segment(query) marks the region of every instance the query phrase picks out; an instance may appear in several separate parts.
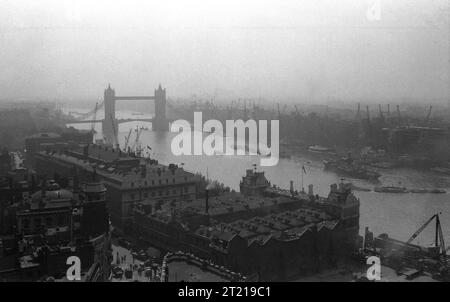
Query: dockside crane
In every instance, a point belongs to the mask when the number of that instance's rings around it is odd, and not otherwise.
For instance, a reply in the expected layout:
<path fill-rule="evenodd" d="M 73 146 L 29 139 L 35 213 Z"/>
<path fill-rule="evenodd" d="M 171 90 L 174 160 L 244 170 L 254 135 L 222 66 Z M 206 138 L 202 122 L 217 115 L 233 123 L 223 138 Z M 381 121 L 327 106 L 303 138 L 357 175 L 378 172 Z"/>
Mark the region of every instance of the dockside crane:
<path fill-rule="evenodd" d="M 369 106 L 366 106 L 366 110 L 367 118 L 368 127 L 370 127 L 371 122 L 370 119 L 370 115 Z"/>
<path fill-rule="evenodd" d="M 414 239 L 418 237 L 427 226 L 428 226 L 434 219 L 436 223 L 435 236 L 435 247 L 439 247 L 439 254 L 443 256 L 445 261 L 446 259 L 446 253 L 448 249 L 446 249 L 441 225 L 439 217 L 439 214 L 435 214 L 426 222 L 408 239 L 406 243 L 407 245 L 411 243 Z"/>
<path fill-rule="evenodd" d="M 132 131 L 132 129 L 131 127 L 128 134 L 125 138 L 124 151 L 125 152 L 127 152 L 129 141 Z"/>
<path fill-rule="evenodd" d="M 255 101 L 253 101 L 253 109 L 252 118 L 256 120 L 258 120 L 257 118 L 258 114 L 257 113 L 258 109 Z"/>
<path fill-rule="evenodd" d="M 142 149 L 140 143 L 140 136 L 143 130 L 143 127 L 139 128 L 138 129 L 138 125 L 136 128 L 136 132 L 137 132 L 134 145 L 136 154 L 139 156 L 141 155 Z"/>
<path fill-rule="evenodd" d="M 246 104 L 246 100 L 244 100 L 244 119 L 243 117 L 244 121 L 247 121 L 248 119 L 247 109 Z"/>

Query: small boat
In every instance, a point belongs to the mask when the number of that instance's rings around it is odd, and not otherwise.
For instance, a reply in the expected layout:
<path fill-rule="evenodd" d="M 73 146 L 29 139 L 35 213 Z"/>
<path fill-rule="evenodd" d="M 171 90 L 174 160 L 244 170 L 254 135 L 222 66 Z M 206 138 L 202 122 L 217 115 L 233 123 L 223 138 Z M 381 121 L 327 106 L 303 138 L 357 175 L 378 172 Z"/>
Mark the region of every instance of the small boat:
<path fill-rule="evenodd" d="M 427 189 L 421 188 L 423 189 L 411 189 L 410 192 L 413 193 L 429 193 L 429 190 Z"/>
<path fill-rule="evenodd" d="M 446 193 L 446 190 L 442 189 L 433 189 L 429 191 L 431 192 L 429 193 L 441 194 Z"/>
<path fill-rule="evenodd" d="M 423 188 L 419 189 L 411 189 L 410 192 L 413 193 L 424 193 L 441 194 L 446 193 L 446 191 L 442 189 L 428 189 Z"/>
<path fill-rule="evenodd" d="M 374 190 L 375 192 L 380 193 L 406 193 L 410 192 L 404 187 L 390 186 L 382 186 L 380 187 L 375 187 Z"/>
<path fill-rule="evenodd" d="M 317 145 L 313 145 L 313 146 L 308 147 L 308 151 L 315 153 L 326 154 L 335 154 L 335 150 L 333 148 L 329 148 Z"/>

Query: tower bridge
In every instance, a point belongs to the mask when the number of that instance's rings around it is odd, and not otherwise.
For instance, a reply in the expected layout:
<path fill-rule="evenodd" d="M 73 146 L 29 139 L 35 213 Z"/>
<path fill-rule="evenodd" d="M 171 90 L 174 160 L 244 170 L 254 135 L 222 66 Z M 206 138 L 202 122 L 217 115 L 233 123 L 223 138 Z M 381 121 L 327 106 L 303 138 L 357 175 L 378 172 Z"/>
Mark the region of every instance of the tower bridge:
<path fill-rule="evenodd" d="M 118 143 L 115 141 L 118 131 L 118 122 L 115 116 L 115 107 L 116 101 L 128 101 L 132 100 L 147 101 L 154 101 L 155 105 L 155 114 L 153 119 L 151 120 L 152 124 L 152 130 L 157 131 L 167 131 L 169 127 L 169 123 L 166 117 L 166 89 L 162 89 L 161 84 L 154 92 L 154 96 L 117 96 L 114 89 L 112 89 L 109 84 L 108 87 L 104 92 L 104 108 L 105 116 L 102 125 L 102 130 L 105 137 L 106 143 L 111 144 Z"/>
<path fill-rule="evenodd" d="M 104 108 L 104 120 L 98 120 L 94 119 L 88 120 L 84 119 L 94 114 L 97 108 L 85 115 L 84 114 L 82 120 L 78 120 L 69 123 L 94 123 L 101 122 L 103 135 L 105 138 L 105 143 L 110 144 L 117 144 L 117 136 L 119 123 L 135 121 L 141 121 L 152 122 L 152 130 L 157 131 L 169 131 L 169 121 L 166 117 L 166 89 L 163 89 L 160 84 L 158 88 L 154 90 L 154 95 L 148 96 L 120 96 L 116 95 L 115 90 L 109 85 L 104 91 L 104 98 L 102 104 Z M 153 118 L 149 119 L 144 118 L 128 119 L 116 119 L 116 101 L 154 101 L 155 111 L 154 109 L 155 114 Z"/>

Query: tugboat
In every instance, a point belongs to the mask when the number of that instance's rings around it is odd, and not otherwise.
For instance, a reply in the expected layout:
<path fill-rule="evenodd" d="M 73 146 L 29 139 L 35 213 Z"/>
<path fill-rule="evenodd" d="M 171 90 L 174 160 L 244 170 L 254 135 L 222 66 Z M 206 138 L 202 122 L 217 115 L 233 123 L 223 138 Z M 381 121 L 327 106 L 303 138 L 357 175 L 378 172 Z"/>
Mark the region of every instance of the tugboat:
<path fill-rule="evenodd" d="M 349 157 L 345 157 L 338 160 L 324 160 L 323 162 L 325 170 L 329 170 L 334 171 L 341 175 L 355 178 L 371 180 L 377 180 L 381 175 L 375 171 L 366 169 L 362 164 L 352 159 L 351 155 L 347 156 Z"/>

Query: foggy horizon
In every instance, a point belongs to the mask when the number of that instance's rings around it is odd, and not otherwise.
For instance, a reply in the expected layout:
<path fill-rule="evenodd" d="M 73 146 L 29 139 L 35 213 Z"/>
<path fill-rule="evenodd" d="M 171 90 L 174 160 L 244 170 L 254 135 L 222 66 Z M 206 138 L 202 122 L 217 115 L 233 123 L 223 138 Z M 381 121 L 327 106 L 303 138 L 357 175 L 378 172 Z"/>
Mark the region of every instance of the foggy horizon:
<path fill-rule="evenodd" d="M 410 100 L 432 102 L 447 102 L 449 95 L 449 25 L 446 1 L 381 1 L 381 20 L 369 21 L 366 14 L 371 1 L 324 1 L 220 1 L 212 3 L 205 1 L 99 1 L 0 1 L 0 53 L 2 57 L 0 76 L 1 101 L 28 100 L 99 100 L 109 82 L 119 95 L 150 95 L 159 84 L 166 88 L 169 98 L 211 97 L 222 98 L 259 98 L 305 102 L 363 100 L 383 103 L 392 100 Z"/>

